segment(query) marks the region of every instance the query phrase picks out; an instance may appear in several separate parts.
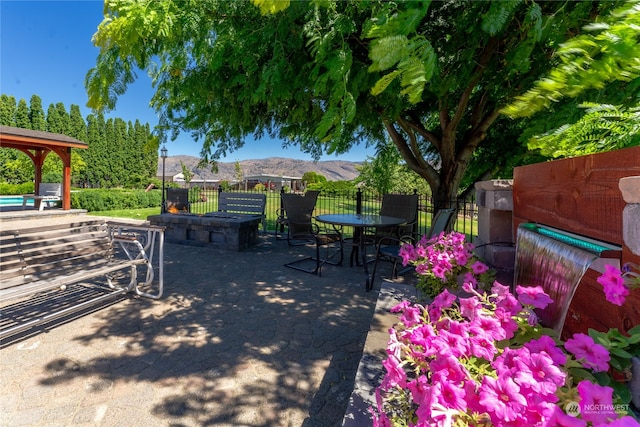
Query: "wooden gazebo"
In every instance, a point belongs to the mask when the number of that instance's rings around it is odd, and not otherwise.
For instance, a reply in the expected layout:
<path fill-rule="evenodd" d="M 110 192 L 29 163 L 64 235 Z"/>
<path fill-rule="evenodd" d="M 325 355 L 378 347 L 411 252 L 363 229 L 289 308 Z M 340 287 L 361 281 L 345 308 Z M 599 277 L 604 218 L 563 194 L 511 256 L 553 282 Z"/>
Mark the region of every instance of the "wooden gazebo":
<path fill-rule="evenodd" d="M 71 206 L 70 200 L 71 178 L 71 148 L 78 148 L 85 149 L 89 146 L 83 142 L 65 135 L 6 126 L 0 126 L 0 147 L 17 149 L 23 152 L 29 156 L 33 162 L 35 167 L 35 192 L 37 195 L 42 178 L 42 165 L 47 155 L 51 152 L 56 153 L 61 159 L 63 164 L 62 207 L 63 210 L 70 210 Z"/>

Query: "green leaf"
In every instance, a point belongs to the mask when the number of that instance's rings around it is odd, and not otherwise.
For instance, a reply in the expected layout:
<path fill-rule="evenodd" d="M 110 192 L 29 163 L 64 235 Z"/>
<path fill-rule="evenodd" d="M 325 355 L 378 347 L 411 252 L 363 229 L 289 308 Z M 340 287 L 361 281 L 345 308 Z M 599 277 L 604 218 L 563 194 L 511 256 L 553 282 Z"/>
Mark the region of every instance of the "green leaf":
<path fill-rule="evenodd" d="M 392 67 L 406 56 L 408 41 L 407 37 L 402 35 L 395 35 L 372 41 L 369 57 L 373 61 L 369 68 L 369 71 L 383 71 Z"/>
<path fill-rule="evenodd" d="M 342 101 L 342 107 L 344 111 L 344 121 L 347 123 L 351 123 L 355 117 L 356 111 L 356 105 L 355 100 L 353 96 L 350 92 L 347 92 L 344 97 Z"/>
<path fill-rule="evenodd" d="M 595 381 L 595 378 L 588 370 L 580 368 L 571 368 L 570 370 L 569 368 L 570 375 L 575 378 L 581 379 L 585 379 L 589 380 L 593 382 Z"/>
<path fill-rule="evenodd" d="M 627 340 L 629 344 L 635 344 L 640 343 L 640 334 L 636 334 L 631 336 L 627 339 Z"/>
<path fill-rule="evenodd" d="M 633 356 L 631 354 L 624 350 L 617 348 L 612 348 L 608 351 L 610 351 L 610 353 L 615 355 L 626 359 L 631 359 Z"/>
<path fill-rule="evenodd" d="M 633 327 L 627 331 L 629 335 L 633 336 L 638 335 L 636 336 L 640 336 L 640 324 Z"/>
<path fill-rule="evenodd" d="M 618 371 L 623 371 L 624 367 L 623 366 L 619 360 L 615 358 L 611 358 L 609 362 L 609 365 Z"/>
<path fill-rule="evenodd" d="M 623 404 L 630 404 L 632 397 L 630 389 L 626 384 L 618 383 L 620 382 L 613 381 L 608 385 L 613 388 L 614 392 L 614 396 L 617 396 L 621 400 Z"/>
<path fill-rule="evenodd" d="M 598 372 L 593 374 L 596 380 L 599 385 L 606 386 L 610 384 L 611 382 L 611 378 L 608 373 L 604 372 Z"/>
<path fill-rule="evenodd" d="M 402 73 L 398 69 L 385 75 L 379 79 L 371 89 L 371 94 L 375 96 L 383 92 L 393 81 L 397 77 Z"/>

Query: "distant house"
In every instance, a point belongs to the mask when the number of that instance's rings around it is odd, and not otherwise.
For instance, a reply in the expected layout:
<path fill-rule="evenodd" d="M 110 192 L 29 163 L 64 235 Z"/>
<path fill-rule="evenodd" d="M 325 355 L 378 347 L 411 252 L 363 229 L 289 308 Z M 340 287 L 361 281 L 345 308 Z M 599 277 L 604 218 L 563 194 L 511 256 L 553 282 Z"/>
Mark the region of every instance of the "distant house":
<path fill-rule="evenodd" d="M 280 191 L 282 188 L 287 187 L 295 192 L 300 191 L 304 191 L 304 184 L 301 177 L 277 175 L 254 175 L 250 176 L 245 176 L 244 181 L 248 190 L 254 188 L 257 183 L 262 183 L 268 189 L 274 191 Z"/>
<path fill-rule="evenodd" d="M 228 180 L 229 184 L 243 190 L 253 190 L 258 183 L 263 184 L 266 188 L 272 191 L 279 191 L 283 188 L 288 188 L 295 192 L 304 191 L 304 184 L 301 177 L 277 175 L 252 175 L 244 178 L 241 183 L 236 180 Z M 183 188 L 191 188 L 196 187 L 207 189 L 217 189 L 223 179 L 219 179 L 205 178 L 197 174 L 194 174 L 189 184 L 186 183 L 183 172 L 170 172 L 165 174 L 165 182 L 169 183 L 172 182 L 177 184 Z M 162 180 L 162 175 L 159 175 L 157 179 Z"/>

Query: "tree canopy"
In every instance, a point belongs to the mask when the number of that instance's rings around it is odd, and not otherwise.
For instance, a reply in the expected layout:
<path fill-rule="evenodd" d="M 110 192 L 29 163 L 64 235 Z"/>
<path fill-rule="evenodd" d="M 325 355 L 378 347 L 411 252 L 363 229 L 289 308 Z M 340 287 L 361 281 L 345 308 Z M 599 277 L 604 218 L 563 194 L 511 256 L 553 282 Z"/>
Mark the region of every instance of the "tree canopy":
<path fill-rule="evenodd" d="M 352 145 L 394 143 L 409 168 L 427 181 L 439 207 L 456 196 L 474 152 L 485 144 L 489 127 L 504 119 L 499 112 L 530 88 L 536 80 L 550 71 L 559 60 L 553 55 L 559 45 L 580 32 L 582 26 L 611 10 L 618 2 L 453 1 L 365 2 L 326 0 L 288 2 L 257 0 L 253 3 L 222 0 L 152 1 L 106 0 L 105 17 L 93 39 L 100 50 L 95 67 L 87 73 L 86 83 L 91 108 L 114 108 L 117 98 L 135 78 L 137 68 L 148 71 L 157 91 L 150 102 L 159 113 L 162 128 L 168 135 L 187 130 L 203 142 L 203 158 L 215 157 L 241 146 L 246 135 L 277 137 L 315 155 L 347 152 Z"/>

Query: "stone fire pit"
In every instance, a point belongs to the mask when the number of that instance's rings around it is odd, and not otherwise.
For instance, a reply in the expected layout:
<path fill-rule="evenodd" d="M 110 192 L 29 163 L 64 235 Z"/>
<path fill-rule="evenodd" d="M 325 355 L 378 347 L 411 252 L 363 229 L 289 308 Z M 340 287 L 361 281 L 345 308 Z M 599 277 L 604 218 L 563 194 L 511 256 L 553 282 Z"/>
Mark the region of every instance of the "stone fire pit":
<path fill-rule="evenodd" d="M 201 215 L 189 213 L 167 213 L 149 216 L 148 220 L 150 224 L 165 227 L 165 240 L 170 243 L 198 246 L 206 246 L 233 251 L 241 251 L 257 244 L 258 227 L 262 219 L 258 216 L 247 214 L 231 214 L 223 212 L 213 212 Z"/>

